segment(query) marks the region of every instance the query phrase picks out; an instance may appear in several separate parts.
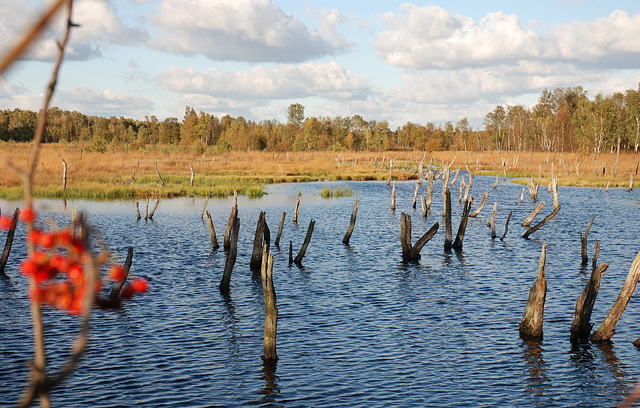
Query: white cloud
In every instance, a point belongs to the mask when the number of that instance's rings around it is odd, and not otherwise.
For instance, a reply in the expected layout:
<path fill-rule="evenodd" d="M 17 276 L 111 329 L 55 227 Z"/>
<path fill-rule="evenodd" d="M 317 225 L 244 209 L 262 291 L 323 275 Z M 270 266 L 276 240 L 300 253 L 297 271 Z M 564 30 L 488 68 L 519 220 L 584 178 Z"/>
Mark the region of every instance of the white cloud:
<path fill-rule="evenodd" d="M 325 63 L 318 63 L 313 62 L 294 65 L 285 64 L 273 69 L 262 67 L 256 67 L 249 71 L 241 71 L 235 72 L 210 69 L 204 72 L 199 72 L 192 68 L 169 67 L 157 76 L 156 80 L 171 91 L 183 94 L 202 94 L 218 97 L 237 99 L 247 98 L 252 99 L 278 99 L 311 97 L 313 96 L 331 99 L 364 99 L 371 91 L 368 82 L 361 76 L 351 73 L 335 62 Z"/>
<path fill-rule="evenodd" d="M 159 34 L 149 42 L 155 48 L 173 53 L 187 55 L 203 55 L 213 60 L 250 61 L 269 61 L 292 62 L 334 54 L 342 49 L 345 42 L 332 31 L 331 42 L 325 39 L 317 32 L 311 31 L 291 14 L 287 14 L 270 0 L 164 0 L 158 7 L 158 12 L 150 19 Z M 325 24 L 325 28 L 330 31 L 333 24 Z"/>
<path fill-rule="evenodd" d="M 88 87 L 73 87 L 57 91 L 54 105 L 66 110 L 76 110 L 86 115 L 113 116 L 143 117 L 153 111 L 153 103 L 145 96 L 139 96 L 114 92 L 110 90 L 101 91 Z"/>
<path fill-rule="evenodd" d="M 145 41 L 148 35 L 143 29 L 128 27 L 123 24 L 115 8 L 110 2 L 98 0 L 85 0 L 74 3 L 72 21 L 80 26 L 72 28 L 69 42 L 65 51 L 65 58 L 72 60 L 87 60 L 101 56 L 104 50 L 115 45 L 134 45 Z M 0 34 L 4 40 L 2 45 L 6 50 L 11 45 L 16 43 L 44 8 L 43 6 L 38 7 L 25 0 L 18 0 L 3 6 L 0 15 Z M 30 49 L 23 59 L 42 60 L 53 60 L 57 54 L 57 42 L 62 36 L 66 16 L 63 10 Z"/>

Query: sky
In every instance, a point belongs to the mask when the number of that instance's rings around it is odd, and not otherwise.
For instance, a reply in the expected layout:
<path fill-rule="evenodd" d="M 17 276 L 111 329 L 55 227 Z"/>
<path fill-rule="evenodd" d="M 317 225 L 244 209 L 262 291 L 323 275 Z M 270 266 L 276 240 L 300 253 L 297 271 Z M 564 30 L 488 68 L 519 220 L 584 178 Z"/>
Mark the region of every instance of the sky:
<path fill-rule="evenodd" d="M 154 114 L 160 121 L 168 117 L 183 119 L 186 106 L 218 116 L 229 115 L 255 121 L 274 120 L 286 123 L 288 106 L 297 102 L 305 107 L 305 117 L 349 117 L 357 114 L 366 120 L 387 121 L 392 130 L 409 123 L 441 125 L 467 117 L 473 128 L 482 128 L 484 116 L 500 105 L 534 106 L 543 90 L 582 85 L 590 97 L 638 88 L 640 80 L 640 0 L 546 0 L 526 1 L 474 0 L 418 1 L 366 0 L 316 1 L 266 0 L 74 0 L 73 22 L 80 25 L 72 30 L 52 105 L 89 115 L 143 119 Z M 0 109 L 40 109 L 64 24 L 61 15 L 25 55 L 0 77 Z M 17 41 L 50 0 L 0 0 L 0 56 Z"/>

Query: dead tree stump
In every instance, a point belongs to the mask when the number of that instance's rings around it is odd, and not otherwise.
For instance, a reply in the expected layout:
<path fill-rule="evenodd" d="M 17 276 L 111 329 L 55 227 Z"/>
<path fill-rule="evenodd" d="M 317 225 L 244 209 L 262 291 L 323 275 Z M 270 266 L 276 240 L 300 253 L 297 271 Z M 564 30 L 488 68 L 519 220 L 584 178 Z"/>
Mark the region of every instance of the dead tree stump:
<path fill-rule="evenodd" d="M 426 243 L 434 237 L 440 225 L 436 222 L 414 245 L 411 244 L 411 217 L 407 214 L 403 212 L 401 215 L 401 236 L 402 256 L 405 261 L 412 261 L 420 259 L 420 252 Z"/>
<path fill-rule="evenodd" d="M 418 189 L 419 190 L 420 183 L 417 180 L 416 184 L 416 188 L 415 186 L 413 201 L 412 206 L 415 210 L 417 206 Z"/>
<path fill-rule="evenodd" d="M 219 246 L 212 218 L 208 210 L 206 211 L 207 221 L 208 225 L 213 249 L 215 249 L 219 248 Z"/>
<path fill-rule="evenodd" d="M 633 262 L 626 280 L 618 297 L 608 314 L 598 329 L 592 334 L 591 339 L 594 341 L 609 341 L 615 332 L 614 328 L 625 309 L 634 291 L 640 276 L 640 252 L 639 252 Z"/>
<path fill-rule="evenodd" d="M 298 220 L 298 216 L 301 202 L 300 197 L 296 198 L 296 203 L 294 211 L 293 219 L 292 220 L 294 224 L 297 224 Z"/>
<path fill-rule="evenodd" d="M 237 199 L 237 194 L 234 190 L 234 198 L 231 211 L 227 225 L 225 231 L 223 242 L 223 247 L 225 251 L 230 249 L 231 243 L 231 235 L 233 226 L 238 214 Z"/>
<path fill-rule="evenodd" d="M 593 325 L 589 322 L 599 289 L 602 278 L 608 267 L 608 263 L 605 263 L 592 270 L 590 278 L 584 289 L 583 294 L 577 298 L 575 312 L 571 326 L 570 342 L 574 343 L 583 342 L 588 340 L 591 329 Z"/>
<path fill-rule="evenodd" d="M 149 219 L 153 219 L 153 217 L 158 206 L 160 200 L 158 195 L 156 198 L 156 200 L 154 206 L 149 214 Z"/>
<path fill-rule="evenodd" d="M 425 205 L 427 210 L 430 210 L 430 208 L 432 201 L 433 193 L 433 189 L 434 173 L 430 170 L 427 176 L 428 180 L 427 191 L 427 195 L 425 201 Z"/>
<path fill-rule="evenodd" d="M 20 213 L 20 209 L 16 208 L 12 217 L 12 222 L 7 234 L 5 245 L 2 255 L 0 259 L 0 275 L 7 277 L 5 270 L 6 265 L 9 257 L 12 246 L 13 240 L 18 219 Z"/>
<path fill-rule="evenodd" d="M 275 243 L 274 243 L 276 247 L 279 247 L 280 240 L 284 224 L 284 221 L 286 216 L 286 212 L 283 212 L 282 215 L 278 230 L 276 238 Z"/>
<path fill-rule="evenodd" d="M 344 244 L 348 245 L 353 231 L 355 226 L 356 219 L 359 203 L 359 199 L 356 199 L 352 212 L 350 222 L 350 224 L 344 237 L 342 241 Z"/>
<path fill-rule="evenodd" d="M 481 202 L 478 208 L 469 215 L 471 217 L 476 217 L 481 211 L 484 207 L 488 196 L 488 192 L 485 192 L 482 197 Z"/>
<path fill-rule="evenodd" d="M 455 240 L 452 246 L 454 249 L 458 250 L 462 249 L 462 246 L 467 224 L 468 223 L 469 213 L 471 206 L 473 202 L 473 197 L 472 194 L 465 203 L 464 207 L 461 221 L 458 230 Z"/>
<path fill-rule="evenodd" d="M 190 163 L 190 174 L 191 172 L 190 180 L 190 184 L 188 184 L 192 187 L 194 182 L 195 174 L 193 166 L 193 160 L 191 160 Z"/>
<path fill-rule="evenodd" d="M 452 235 L 451 212 L 451 194 L 448 188 L 445 194 L 445 214 L 444 218 L 445 226 L 445 234 L 444 247 L 445 251 L 450 251 L 452 247 Z"/>
<path fill-rule="evenodd" d="M 523 226 L 528 228 L 535 217 L 536 217 L 543 207 L 545 203 L 546 202 L 542 201 L 536 205 L 532 212 L 525 220 L 522 224 Z"/>
<path fill-rule="evenodd" d="M 491 217 L 489 222 L 487 226 L 491 227 L 491 233 L 492 239 L 495 239 L 496 237 L 495 224 L 495 220 L 497 209 L 497 200 L 494 204 Z"/>
<path fill-rule="evenodd" d="M 227 254 L 223 276 L 219 287 L 221 292 L 225 295 L 228 295 L 230 286 L 230 280 L 233 267 L 234 267 L 237 255 L 237 243 L 239 231 L 240 224 L 240 220 L 237 216 L 237 211 L 231 226 L 230 243 L 229 250 Z"/>
<path fill-rule="evenodd" d="M 264 299 L 265 301 L 265 321 L 263 341 L 263 354 L 262 359 L 266 361 L 277 361 L 278 359 L 276 348 L 277 322 L 278 312 L 276 300 L 276 295 L 273 283 L 273 256 L 265 243 L 262 253 L 261 272 Z"/>
<path fill-rule="evenodd" d="M 157 176 L 162 187 L 166 186 L 165 185 L 165 183 L 163 180 L 158 170 L 157 163 L 157 159 L 154 159 L 154 169 Z"/>
<path fill-rule="evenodd" d="M 301 262 L 305 254 L 311 239 L 312 234 L 315 224 L 315 220 L 311 220 L 304 241 L 300 250 L 298 254 L 293 261 L 299 266 L 301 265 Z"/>
<path fill-rule="evenodd" d="M 265 217 L 266 219 L 266 212 L 261 210 L 259 217 L 256 228 L 254 239 L 254 244 L 251 258 L 250 263 L 250 269 L 254 270 L 260 267 L 262 263 L 262 250 L 266 224 Z"/>
<path fill-rule="evenodd" d="M 558 213 L 561 207 L 559 204 L 550 214 L 537 224 L 535 226 L 531 227 L 527 230 L 523 236 L 523 238 L 527 238 L 533 233 L 539 229 L 544 225 L 551 219 L 555 217 Z"/>
<path fill-rule="evenodd" d="M 394 179 L 392 190 L 391 199 L 391 211 L 395 211 L 396 207 L 396 183 Z"/>
<path fill-rule="evenodd" d="M 519 325 L 520 336 L 524 338 L 537 338 L 541 339 L 543 336 L 543 323 L 544 305 L 546 297 L 546 293 L 547 285 L 545 273 L 546 251 L 547 242 L 543 242 L 539 263 L 538 275 L 536 280 L 530 291 L 523 318 Z"/>
<path fill-rule="evenodd" d="M 115 283 L 110 293 L 109 298 L 111 302 L 117 302 L 118 297 L 119 299 L 120 292 L 127 279 L 132 264 L 133 252 L 133 247 L 128 247 L 127 256 L 125 262 L 123 266 L 123 279 Z"/>
<path fill-rule="evenodd" d="M 201 219 L 203 219 L 207 204 L 208 204 L 208 197 L 205 197 L 205 202 L 204 200 L 203 206 L 201 212 Z"/>
<path fill-rule="evenodd" d="M 505 229 L 504 233 L 500 239 L 502 242 L 506 236 L 507 235 L 509 222 L 512 215 L 513 210 L 510 210 L 510 212 L 507 218 L 505 225 Z"/>
<path fill-rule="evenodd" d="M 586 265 L 588 263 L 587 244 L 587 239 L 588 233 L 593 222 L 595 218 L 595 216 L 594 215 L 586 228 L 584 235 L 580 232 L 581 245 L 581 249 L 582 265 Z"/>
<path fill-rule="evenodd" d="M 141 217 L 139 209 L 139 203 L 140 202 L 136 201 L 136 212 L 138 221 L 140 218 L 141 220 Z"/>

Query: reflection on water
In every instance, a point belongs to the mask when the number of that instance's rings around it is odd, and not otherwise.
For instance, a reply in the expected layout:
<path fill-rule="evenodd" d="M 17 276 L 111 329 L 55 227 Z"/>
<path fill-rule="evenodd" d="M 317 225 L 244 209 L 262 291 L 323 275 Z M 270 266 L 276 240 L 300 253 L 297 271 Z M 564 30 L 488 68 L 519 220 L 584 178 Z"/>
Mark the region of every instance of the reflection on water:
<path fill-rule="evenodd" d="M 208 225 L 199 217 L 205 198 L 164 199 L 150 222 L 137 221 L 134 201 L 102 203 L 69 200 L 67 210 L 61 201 L 40 201 L 38 211 L 63 226 L 69 223 L 71 207 L 88 213 L 88 220 L 99 229 L 114 253 L 124 254 L 128 245 L 136 248 L 131 277 L 144 276 L 151 281 L 151 290 L 114 313 L 100 312 L 94 317 L 90 350 L 72 379 L 55 393 L 55 406 L 249 406 L 437 406 L 571 406 L 590 407 L 615 406 L 630 390 L 640 374 L 640 353 L 632 344 L 640 314 L 639 302 L 634 296 L 616 328 L 615 343 L 595 345 L 589 342 L 571 349 L 569 330 L 576 298 L 582 293 L 591 268 L 581 268 L 579 232 L 596 215 L 588 238 L 602 242 L 600 260 L 611 265 L 602 284 L 591 320 L 599 325 L 617 295 L 638 250 L 638 191 L 612 190 L 608 193 L 560 187 L 561 210 L 558 216 L 525 241 L 521 224 L 536 203 L 512 204 L 523 187 L 506 183 L 493 190 L 494 178 L 474 177 L 473 194 L 478 197 L 489 190 L 489 201 L 499 201 L 496 225 L 503 226 L 510 209 L 514 210 L 505 242 L 491 239 L 488 210 L 469 220 L 462 251 L 443 251 L 444 231 L 440 231 L 422 250 L 418 262 L 402 262 L 400 242 L 400 212 L 412 213 L 412 228 L 418 236 L 441 219 L 443 200 L 435 198 L 427 218 L 411 208 L 415 181 L 397 182 L 397 212 L 389 212 L 389 188 L 385 182 L 344 182 L 270 185 L 262 199 L 238 198 L 239 217 L 244 220 L 238 239 L 238 254 L 227 297 L 218 292 L 226 255 L 222 249 L 212 251 Z M 31 351 L 29 307 L 26 294 L 27 283 L 18 268 L 26 253 L 23 229 L 18 229 L 7 270 L 10 279 L 0 279 L 0 406 L 10 406 L 23 389 Z M 283 210 L 291 214 L 298 198 L 302 198 L 298 225 L 285 219 L 280 249 L 272 246 L 275 289 L 278 295 L 278 367 L 261 362 L 265 304 L 260 280 L 249 268 L 257 218 L 262 210 L 273 231 L 279 224 Z M 537 275 L 541 244 L 547 241 L 547 290 L 543 341 L 522 341 L 517 334 L 529 291 Z M 50 361 L 58 365 L 73 337 L 66 326 L 72 319 L 54 311 L 46 313 Z M 353 208 L 353 198 L 321 198 L 319 192 L 325 186 L 349 186 L 360 200 L 357 224 L 348 246 L 341 243 Z M 288 241 L 302 246 L 310 219 L 317 221 L 301 267 L 288 263 Z M 207 201 L 217 231 L 225 230 L 233 197 Z M 463 206 L 453 200 L 453 220 L 461 216 Z M 0 202 L 0 207 L 11 208 L 16 204 Z"/>

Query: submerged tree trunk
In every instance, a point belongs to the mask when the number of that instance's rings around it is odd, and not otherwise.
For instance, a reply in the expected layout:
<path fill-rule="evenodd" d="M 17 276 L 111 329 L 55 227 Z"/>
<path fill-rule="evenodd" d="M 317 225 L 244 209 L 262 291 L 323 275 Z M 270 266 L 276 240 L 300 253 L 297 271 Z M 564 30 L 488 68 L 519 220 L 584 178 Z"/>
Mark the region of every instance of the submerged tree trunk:
<path fill-rule="evenodd" d="M 350 224 L 346 233 L 342 241 L 344 244 L 348 245 L 350 241 L 350 238 L 353 232 L 355 225 L 357 214 L 359 203 L 359 199 L 356 199 L 352 212 L 350 222 Z"/>
<path fill-rule="evenodd" d="M 547 242 L 543 242 L 539 263 L 538 275 L 536 280 L 530 291 L 523 318 L 519 325 L 520 336 L 524 338 L 543 338 L 543 321 L 544 307 L 546 296 L 547 283 L 545 273 L 546 251 Z"/>
<path fill-rule="evenodd" d="M 473 202 L 473 196 L 470 196 L 468 201 L 465 202 L 465 206 L 463 210 L 462 220 L 461 220 L 455 240 L 452 246 L 455 249 L 462 249 L 462 246 L 467 224 L 468 223 L 469 213 L 471 206 Z"/>
<path fill-rule="evenodd" d="M 525 227 L 529 227 L 534 218 L 536 217 L 543 207 L 545 203 L 546 202 L 542 201 L 536 205 L 532 212 L 525 220 L 522 224 Z"/>
<path fill-rule="evenodd" d="M 7 234 L 5 245 L 2 255 L 0 259 L 0 276 L 7 276 L 5 272 L 5 268 L 9 257 L 12 246 L 13 240 L 18 219 L 20 213 L 20 209 L 16 208 L 12 217 L 12 222 Z"/>
<path fill-rule="evenodd" d="M 593 325 L 589 322 L 599 289 L 602 278 L 608 267 L 608 262 L 599 266 L 592 271 L 590 278 L 584 289 L 583 294 L 577 299 L 574 317 L 571 326 L 571 331 L 570 340 L 572 343 L 583 342 L 588 340 L 591 329 Z"/>
<path fill-rule="evenodd" d="M 263 343 L 263 360 L 278 360 L 276 348 L 277 323 L 278 313 L 276 299 L 276 295 L 273 283 L 273 258 L 267 244 L 265 243 L 262 254 L 261 269 L 261 273 L 263 289 L 263 293 L 265 302 L 265 321 Z"/>
<path fill-rule="evenodd" d="M 279 247 L 280 240 L 283 228 L 286 215 L 286 212 L 283 212 L 282 215 L 278 230 L 275 242 L 274 243 L 276 247 Z"/>
<path fill-rule="evenodd" d="M 586 228 L 584 235 L 580 232 L 581 244 L 581 251 L 582 265 L 586 265 L 589 261 L 587 251 L 587 239 L 588 233 L 595 218 L 595 216 L 594 215 Z"/>

